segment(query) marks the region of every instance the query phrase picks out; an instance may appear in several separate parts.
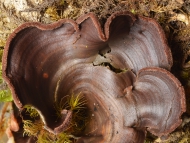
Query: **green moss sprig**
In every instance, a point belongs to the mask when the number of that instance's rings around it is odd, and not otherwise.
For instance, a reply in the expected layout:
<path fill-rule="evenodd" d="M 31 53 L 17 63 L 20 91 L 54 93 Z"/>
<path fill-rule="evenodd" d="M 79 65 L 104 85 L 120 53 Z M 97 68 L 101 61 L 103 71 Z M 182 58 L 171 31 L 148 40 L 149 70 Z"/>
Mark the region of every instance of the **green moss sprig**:
<path fill-rule="evenodd" d="M 23 128 L 24 130 L 23 135 L 26 136 L 32 136 L 37 138 L 37 143 L 51 143 L 49 142 L 56 143 L 71 143 L 76 139 L 72 137 L 74 137 L 72 134 L 82 130 L 85 126 L 86 125 L 86 116 L 84 116 L 85 108 L 86 101 L 84 96 L 80 93 L 76 95 L 72 94 L 71 96 L 65 96 L 60 102 L 55 104 L 56 114 L 59 118 L 62 116 L 62 110 L 64 110 L 64 109 L 72 111 L 72 119 L 71 124 L 69 128 L 69 130 L 67 130 L 56 135 L 45 128 L 46 127 L 41 118 L 40 119 L 36 117 L 40 117 L 38 110 L 34 107 L 30 105 L 24 105 L 25 113 L 29 113 L 29 116 L 33 119 L 31 120 L 24 120 L 23 118 Z M 85 122 L 81 124 L 82 121 Z"/>
<path fill-rule="evenodd" d="M 25 105 L 24 108 L 25 109 L 28 114 L 29 112 L 30 117 L 33 118 L 39 117 L 39 114 L 36 108 L 30 105 Z"/>
<path fill-rule="evenodd" d="M 64 109 L 68 110 L 72 112 L 72 120 L 69 126 L 69 129 L 71 133 L 77 134 L 81 132 L 86 126 L 88 121 L 88 114 L 87 110 L 85 106 L 87 102 L 87 99 L 86 101 L 85 96 L 80 93 L 78 94 L 71 94 L 70 96 L 68 95 L 63 97 L 58 103 L 56 102 L 54 107 L 55 107 L 56 112 L 56 116 L 61 119 L 62 115 L 61 113 L 63 109 Z"/>
<path fill-rule="evenodd" d="M 30 120 L 24 120 L 23 118 L 23 127 L 24 131 L 23 132 L 23 136 L 32 136 L 36 138 L 37 139 L 37 143 L 68 143 L 72 143 L 71 140 L 71 136 L 70 138 L 69 134 L 63 132 L 57 135 L 54 134 L 45 129 L 45 125 L 42 121 L 41 119 L 35 120 L 34 118 L 34 121 Z M 37 110 L 35 108 L 29 105 L 27 105 L 27 109 L 30 113 L 29 115 L 33 115 L 32 116 L 32 117 L 36 117 L 37 116 L 33 116 L 34 114 L 32 112 L 38 113 L 37 112 Z M 35 109 L 36 111 L 34 111 Z"/>
<path fill-rule="evenodd" d="M 33 136 L 38 137 L 38 134 L 40 130 L 41 132 L 43 125 L 44 124 L 40 121 L 36 121 L 34 122 L 30 120 L 23 120 L 23 130 L 24 128 L 23 136 Z"/>
<path fill-rule="evenodd" d="M 86 101 L 84 96 L 80 93 L 79 94 L 75 96 L 73 93 L 70 98 L 68 100 L 68 106 L 69 104 L 68 108 L 71 108 L 69 109 L 73 111 L 76 110 L 84 109 L 85 108 L 84 104 L 85 105 L 87 101 Z"/>

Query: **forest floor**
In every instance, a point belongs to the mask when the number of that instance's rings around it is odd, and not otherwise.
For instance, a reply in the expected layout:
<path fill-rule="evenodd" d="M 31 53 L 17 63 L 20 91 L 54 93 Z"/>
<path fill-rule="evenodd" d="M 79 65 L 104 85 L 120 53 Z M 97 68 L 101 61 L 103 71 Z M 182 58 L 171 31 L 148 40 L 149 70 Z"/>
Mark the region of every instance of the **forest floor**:
<path fill-rule="evenodd" d="M 17 27 L 25 22 L 31 22 L 51 23 L 60 19 L 67 18 L 76 20 L 79 16 L 89 12 L 94 12 L 98 17 L 102 25 L 106 20 L 113 12 L 118 11 L 129 11 L 137 15 L 141 15 L 155 19 L 161 25 L 164 30 L 170 47 L 173 55 L 174 64 L 172 68 L 172 72 L 182 83 L 185 89 L 187 102 L 187 111 L 182 115 L 183 122 L 181 126 L 176 129 L 176 130 L 166 137 L 158 138 L 148 133 L 146 143 L 162 143 L 190 143 L 190 1 L 188 0 L 0 0 L 0 54 L 3 49 L 5 45 L 6 41 L 8 37 Z"/>

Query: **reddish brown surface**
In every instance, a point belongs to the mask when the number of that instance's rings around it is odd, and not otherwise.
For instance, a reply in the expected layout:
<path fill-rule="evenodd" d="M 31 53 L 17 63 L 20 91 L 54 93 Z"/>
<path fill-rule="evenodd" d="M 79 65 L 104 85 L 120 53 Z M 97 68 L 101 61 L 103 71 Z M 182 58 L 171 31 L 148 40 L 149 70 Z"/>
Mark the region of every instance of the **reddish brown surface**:
<path fill-rule="evenodd" d="M 58 101 L 64 96 L 68 95 L 82 93 L 88 101 L 87 107 L 91 117 L 85 130 L 82 134 L 81 142 L 89 143 L 106 142 L 114 143 L 143 142 L 146 134 L 146 128 L 153 134 L 158 136 L 165 135 L 171 132 L 181 123 L 180 116 L 185 110 L 185 100 L 183 88 L 179 82 L 169 71 L 172 65 L 172 57 L 163 32 L 160 26 L 153 20 L 148 18 L 140 17 L 135 18 L 130 12 L 114 13 L 106 22 L 103 31 L 96 17 L 91 13 L 81 17 L 75 22 L 71 20 L 62 20 L 50 25 L 43 25 L 39 23 L 26 23 L 15 30 L 8 40 L 4 51 L 3 60 L 3 75 L 12 90 L 15 103 L 20 110 L 26 104 L 31 104 L 40 110 L 45 119 L 47 126 L 53 129 L 63 123 L 55 124 L 55 117 L 51 116 L 55 112 L 53 106 L 54 101 Z M 55 92 L 58 81 L 60 81 L 58 90 L 55 96 Z"/>

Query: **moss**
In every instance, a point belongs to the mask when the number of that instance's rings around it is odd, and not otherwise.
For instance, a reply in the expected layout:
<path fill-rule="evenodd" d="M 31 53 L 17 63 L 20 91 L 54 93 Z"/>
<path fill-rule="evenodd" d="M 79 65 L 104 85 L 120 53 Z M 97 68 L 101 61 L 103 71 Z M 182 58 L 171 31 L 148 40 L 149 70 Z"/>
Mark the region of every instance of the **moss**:
<path fill-rule="evenodd" d="M 2 78 L 2 64 L 0 61 L 0 84 L 2 87 L 2 89 L 0 91 L 0 102 L 8 102 L 13 100 L 12 97 L 12 95 L 10 89 L 8 89 L 8 88 L 4 82 Z M 2 48 L 0 51 L 0 56 L 2 59 Z"/>
<path fill-rule="evenodd" d="M 63 97 L 59 103 L 55 103 L 55 108 L 57 117 L 60 118 L 62 117 L 61 111 L 64 109 L 71 110 L 72 112 L 72 119 L 71 123 L 70 128 L 69 127 L 71 133 L 76 134 L 80 134 L 81 130 L 82 132 L 85 127 L 86 127 L 88 120 L 88 114 L 87 110 L 85 106 L 87 102 L 85 98 L 82 94 L 83 93 L 80 93 L 76 95 L 74 94 L 69 95 L 71 96 L 67 96 Z"/>
<path fill-rule="evenodd" d="M 38 110 L 34 107 L 30 105 L 26 105 L 24 106 L 25 112 L 23 113 L 28 113 L 32 120 L 25 120 L 22 116 L 23 122 L 23 127 L 24 131 L 23 135 L 26 136 L 32 136 L 38 138 L 37 143 L 44 143 L 48 142 L 63 143 L 63 142 L 67 143 L 71 143 L 73 139 L 73 135 L 77 134 L 83 130 L 85 128 L 87 120 L 86 116 L 87 117 L 84 104 L 85 105 L 87 101 L 85 99 L 83 95 L 79 93 L 80 94 L 75 95 L 73 94 L 70 96 L 66 96 L 67 98 L 65 101 L 63 97 L 62 100 L 58 103 L 55 104 L 57 114 L 58 118 L 61 118 L 62 116 L 61 111 L 64 109 L 71 110 L 72 112 L 72 118 L 71 123 L 69 129 L 57 135 L 54 134 L 45 129 L 46 125 L 41 121 L 43 120 L 35 117 L 39 117 L 39 115 Z"/>
<path fill-rule="evenodd" d="M 13 100 L 12 97 L 11 91 L 8 89 L 4 90 L 0 90 L 0 102 L 8 102 Z"/>
<path fill-rule="evenodd" d="M 29 136 L 33 136 L 38 137 L 39 132 L 43 129 L 43 123 L 40 121 L 36 121 L 34 122 L 30 120 L 23 120 L 23 130 L 24 128 L 23 136 L 26 136 L 24 135 Z"/>
<path fill-rule="evenodd" d="M 36 108 L 30 105 L 26 105 L 23 107 L 26 111 L 25 110 L 26 114 L 29 113 L 29 115 L 32 119 L 33 118 L 39 117 L 39 114 Z"/>
<path fill-rule="evenodd" d="M 49 142 L 56 143 L 63 143 L 63 142 L 67 143 L 71 143 L 69 134 L 63 132 L 57 135 L 56 135 L 52 133 L 47 130 L 46 131 L 45 125 L 42 121 L 41 119 L 27 120 L 22 119 L 24 120 L 22 120 L 23 124 L 23 130 L 24 128 L 23 136 L 31 136 L 36 138 L 37 139 L 37 143 L 51 143 Z M 27 107 L 28 111 L 37 113 L 37 109 L 35 112 L 35 108 L 31 107 L 33 106 L 27 105 Z M 34 114 L 29 114 L 32 115 Z M 32 117 L 34 117 L 33 115 Z"/>
<path fill-rule="evenodd" d="M 70 136 L 69 136 L 65 133 L 62 133 L 58 134 L 57 138 L 56 143 L 72 143 L 71 139 L 70 141 Z"/>

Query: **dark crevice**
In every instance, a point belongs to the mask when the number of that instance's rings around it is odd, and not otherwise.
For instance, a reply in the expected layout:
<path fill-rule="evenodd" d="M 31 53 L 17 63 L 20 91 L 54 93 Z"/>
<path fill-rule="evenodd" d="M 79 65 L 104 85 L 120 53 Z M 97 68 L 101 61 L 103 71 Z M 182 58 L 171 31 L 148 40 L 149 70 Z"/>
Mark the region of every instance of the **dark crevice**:
<path fill-rule="evenodd" d="M 98 54 L 106 58 L 105 55 L 106 54 L 111 52 L 111 49 L 108 45 L 107 47 L 99 51 Z"/>
<path fill-rule="evenodd" d="M 104 62 L 98 65 L 94 65 L 94 64 L 93 62 L 93 66 L 103 66 L 108 68 L 112 71 L 116 73 L 123 73 L 129 70 L 127 69 L 122 69 L 116 68 L 109 63 L 108 62 Z"/>
<path fill-rule="evenodd" d="M 104 57 L 104 53 L 103 55 L 102 51 L 99 51 L 98 53 L 99 55 Z"/>
<path fill-rule="evenodd" d="M 186 58 L 185 63 L 188 63 L 190 60 L 190 58 L 189 54 Z"/>
<path fill-rule="evenodd" d="M 99 53 L 98 54 L 104 57 L 105 57 L 105 55 L 106 53 L 110 53 L 111 51 L 111 49 L 107 49 L 107 51 L 106 52 L 104 51 L 99 51 Z"/>
<path fill-rule="evenodd" d="M 127 68 L 121 69 L 115 67 L 111 64 L 112 60 L 107 58 L 105 55 L 106 55 L 106 54 L 111 52 L 111 49 L 108 45 L 107 47 L 99 51 L 98 54 L 100 56 L 96 56 L 98 57 L 97 60 L 96 60 L 93 62 L 93 66 L 102 66 L 106 67 L 115 73 L 123 73 L 129 70 Z"/>

